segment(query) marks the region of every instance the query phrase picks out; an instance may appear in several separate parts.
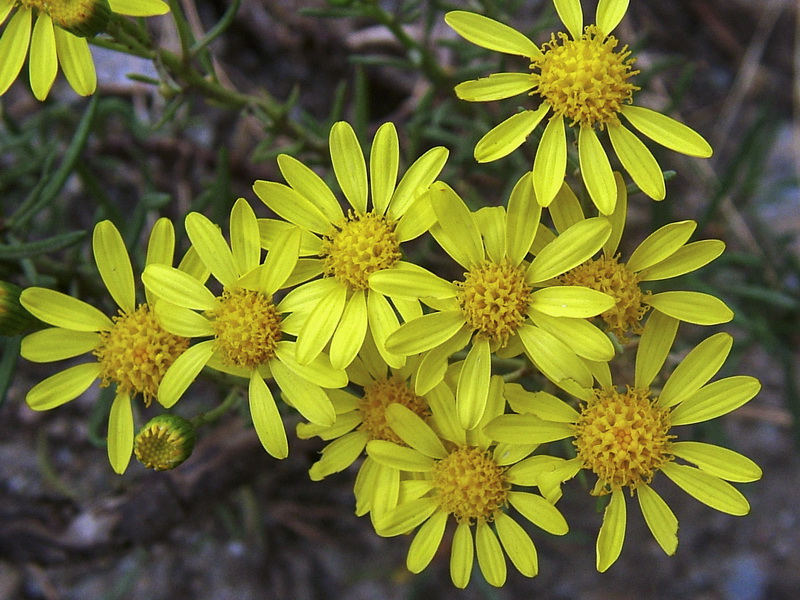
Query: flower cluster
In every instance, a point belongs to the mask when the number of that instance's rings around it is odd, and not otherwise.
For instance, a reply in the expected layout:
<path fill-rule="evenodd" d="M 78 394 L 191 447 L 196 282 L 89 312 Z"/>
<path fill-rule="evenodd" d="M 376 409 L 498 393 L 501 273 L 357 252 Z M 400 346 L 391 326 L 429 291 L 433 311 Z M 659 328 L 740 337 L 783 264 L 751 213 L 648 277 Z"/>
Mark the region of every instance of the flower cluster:
<path fill-rule="evenodd" d="M 531 72 L 495 74 L 456 86 L 457 96 L 468 101 L 490 101 L 528 92 L 538 105 L 507 118 L 478 141 L 474 157 L 480 162 L 497 160 L 516 150 L 547 116 L 531 171 L 521 175 L 502 205 L 473 210 L 441 176 L 449 155 L 446 147 L 433 147 L 402 170 L 399 137 L 391 122 L 376 130 L 367 156 L 351 125 L 341 120 L 330 129 L 329 150 L 336 190 L 301 161 L 284 153 L 276 160 L 285 182 L 256 181 L 252 191 L 275 218 L 259 218 L 248 200 L 237 199 L 224 229 L 198 212 L 185 215 L 185 229 L 192 248 L 175 267 L 173 224 L 161 218 L 152 229 L 141 281 L 144 301 L 139 304 L 132 265 L 118 230 L 106 220 L 94 228 L 93 251 L 99 274 L 120 311 L 112 316 L 63 293 L 36 287 L 22 291 L 19 304 L 51 327 L 26 336 L 21 355 L 39 363 L 89 356 L 30 389 L 26 400 L 33 410 L 52 409 L 81 395 L 95 380 L 116 390 L 108 425 L 108 457 L 115 472 L 124 473 L 133 452 L 145 465 L 162 471 L 187 459 L 196 440 L 192 421 L 169 414 L 151 419 L 134 441 L 134 416 L 157 405 L 170 412 L 203 370 L 242 378 L 254 430 L 267 452 L 280 460 L 290 453 L 284 420 L 291 408 L 303 416 L 296 435 L 328 442 L 308 474 L 316 482 L 357 465 L 354 490 L 356 514 L 368 515 L 379 536 L 414 534 L 406 558 L 410 572 L 425 570 L 443 544 L 450 544 L 450 575 L 457 588 L 469 585 L 475 561 L 488 584 L 504 585 L 508 561 L 529 578 L 539 572 L 535 537 L 568 532 L 568 522 L 556 506 L 567 483 L 584 470 L 595 485 L 590 493 L 607 502 L 597 541 L 597 570 L 606 571 L 621 554 L 626 528 L 626 491 L 637 498 L 649 530 L 667 555 L 676 552 L 678 520 L 656 489 L 667 479 L 713 509 L 734 515 L 746 515 L 749 502 L 730 484 L 757 480 L 762 472 L 751 460 L 731 450 L 691 439 L 685 426 L 722 416 L 754 398 L 761 384 L 751 376 L 714 379 L 730 352 L 733 339 L 722 331 L 704 339 L 675 366 L 669 359 L 680 322 L 709 326 L 730 322 L 734 313 L 711 294 L 670 288 L 669 280 L 706 266 L 725 250 L 721 240 L 689 241 L 698 224 L 688 219 L 659 227 L 625 257 L 618 252 L 625 230 L 629 194 L 622 174 L 613 171 L 597 132 L 606 132 L 621 166 L 644 194 L 660 201 L 666 193 L 662 172 L 649 150 L 627 126 L 669 148 L 694 156 L 709 156 L 712 148 L 690 128 L 633 102 L 637 89 L 631 52 L 611 34 L 628 9 L 626 0 L 600 0 L 593 25 L 584 26 L 579 0 L 553 0 L 568 33 L 553 34 L 541 47 L 513 28 L 464 10 L 447 13 L 446 22 L 467 40 L 485 48 L 528 58 Z M 17 9 L 0 43 L 26 47 L 32 14 L 37 16 L 30 56 L 40 56 L 56 22 L 55 3 L 7 0 L 0 19 Z M 462 276 L 453 281 L 437 274 L 431 262 L 410 259 L 408 249 L 423 235 L 453 260 Z M 564 179 L 572 129 L 588 208 Z M 610 363 L 629 349 L 636 357 L 633 377 L 612 379 Z M 57 49 L 86 43 L 68 28 L 54 36 Z M 53 78 L 31 68 L 33 88 L 45 96 Z M 19 67 L 1 69 L 0 87 L 7 86 Z M 116 0 L 109 5 L 116 12 L 130 11 L 135 3 Z M 71 83 L 78 63 L 61 62 Z M 154 15 L 160 1 L 141 2 Z"/>

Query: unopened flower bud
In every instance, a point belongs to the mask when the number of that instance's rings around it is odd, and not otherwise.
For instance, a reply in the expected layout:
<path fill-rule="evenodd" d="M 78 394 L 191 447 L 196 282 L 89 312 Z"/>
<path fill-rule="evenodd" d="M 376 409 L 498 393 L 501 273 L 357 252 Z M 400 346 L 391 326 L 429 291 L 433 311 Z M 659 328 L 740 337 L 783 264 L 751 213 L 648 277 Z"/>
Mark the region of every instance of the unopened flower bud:
<path fill-rule="evenodd" d="M 163 414 L 155 417 L 142 427 L 136 436 L 134 442 L 134 453 L 137 459 L 146 467 L 151 468 L 157 471 L 170 470 L 182 464 L 192 453 L 196 439 L 195 429 L 190 422 L 180 416 L 171 414 Z"/>

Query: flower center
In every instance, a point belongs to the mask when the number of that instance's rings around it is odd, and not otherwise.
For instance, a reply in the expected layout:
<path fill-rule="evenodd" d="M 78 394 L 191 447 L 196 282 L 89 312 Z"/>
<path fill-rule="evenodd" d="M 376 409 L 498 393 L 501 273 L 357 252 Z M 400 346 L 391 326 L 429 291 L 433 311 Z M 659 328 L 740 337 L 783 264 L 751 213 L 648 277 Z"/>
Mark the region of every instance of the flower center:
<path fill-rule="evenodd" d="M 359 401 L 358 410 L 361 416 L 361 423 L 358 427 L 359 430 L 366 432 L 370 440 L 386 440 L 405 446 L 407 445 L 395 434 L 386 421 L 385 412 L 388 406 L 393 403 L 398 403 L 413 411 L 417 415 L 424 419 L 431 416 L 427 402 L 411 390 L 405 380 L 397 376 L 376 380 L 365 388 L 363 397 Z"/>
<path fill-rule="evenodd" d="M 351 211 L 346 218 L 334 225 L 334 231 L 323 237 L 321 255 L 324 260 L 324 271 L 326 275 L 331 276 L 353 289 L 368 289 L 368 278 L 372 273 L 392 267 L 400 260 L 401 254 L 395 230 L 396 224 L 382 215 L 374 213 L 358 214 Z"/>
<path fill-rule="evenodd" d="M 619 263 L 617 257 L 609 258 L 603 256 L 586 262 L 558 277 L 561 284 L 587 287 L 607 294 L 615 299 L 616 305 L 599 316 L 605 321 L 609 331 L 613 332 L 622 343 L 630 340 L 625 335 L 628 331 L 638 336 L 643 331 L 641 320 L 650 308 L 647 302 L 652 293 L 648 291 L 643 292 L 639 286 L 640 276 L 627 268 L 624 263 Z"/>
<path fill-rule="evenodd" d="M 110 330 L 100 332 L 100 342 L 93 352 L 101 366 L 101 388 L 116 382 L 118 392 L 133 395 L 141 393 L 147 407 L 157 395 L 158 387 L 165 373 L 175 360 L 185 351 L 189 344 L 189 339 L 172 334 L 163 329 L 145 303 L 131 313 L 121 313 L 112 319 L 114 324 Z"/>
<path fill-rule="evenodd" d="M 435 463 L 432 474 L 438 501 L 442 510 L 454 515 L 458 523 L 471 523 L 476 520 L 492 521 L 497 510 L 506 504 L 507 496 L 510 486 L 505 479 L 505 468 L 499 466 L 490 456 L 488 452 L 473 446 L 460 446 L 445 458 Z"/>
<path fill-rule="evenodd" d="M 29 9 L 33 9 L 49 15 L 55 25 L 80 37 L 90 37 L 104 30 L 111 16 L 111 10 L 107 0 L 18 0 L 19 4 Z"/>
<path fill-rule="evenodd" d="M 231 290 L 226 289 L 218 299 L 218 307 L 206 313 L 210 320 L 216 337 L 217 348 L 225 364 L 252 370 L 266 363 L 274 357 L 277 345 L 281 338 L 281 318 L 269 295 L 256 291 L 240 288 Z"/>
<path fill-rule="evenodd" d="M 607 124 L 618 125 L 621 106 L 632 101 L 632 92 L 640 88 L 626 81 L 640 71 L 631 69 L 635 59 L 629 59 L 630 52 L 626 44 L 619 52 L 613 51 L 619 41 L 613 36 L 604 36 L 594 25 L 585 27 L 585 33 L 577 40 L 572 40 L 564 33 L 558 33 L 558 40 L 551 34 L 551 40 L 542 46 L 544 56 L 531 63 L 531 68 L 540 72 L 532 74 L 537 83 L 531 94 L 538 94 L 551 104 L 557 116 L 566 116 L 572 120 L 571 126 L 579 125 L 591 127 L 598 122 L 601 129 Z"/>
<path fill-rule="evenodd" d="M 499 263 L 485 260 L 465 273 L 465 282 L 455 282 L 459 289 L 457 298 L 468 325 L 480 335 L 499 343 L 502 348 L 525 320 L 532 288 L 525 281 L 523 269 L 510 263 L 506 258 Z"/>
<path fill-rule="evenodd" d="M 186 460 L 192 453 L 196 439 L 196 435 L 193 427 L 190 422 L 177 415 L 167 414 L 162 414 L 150 420 L 138 433 L 134 441 L 134 453 L 136 457 L 145 467 L 160 471 L 172 469 Z"/>
<path fill-rule="evenodd" d="M 595 493 L 603 495 L 627 486 L 633 491 L 640 485 L 651 481 L 655 472 L 675 457 L 670 452 L 671 439 L 676 436 L 667 434 L 670 428 L 669 409 L 657 407 L 656 399 L 651 399 L 649 389 L 629 389 L 622 394 L 612 388 L 596 389 L 592 398 L 583 406 L 576 428 L 574 444 L 583 467 L 592 470 L 599 478 Z"/>

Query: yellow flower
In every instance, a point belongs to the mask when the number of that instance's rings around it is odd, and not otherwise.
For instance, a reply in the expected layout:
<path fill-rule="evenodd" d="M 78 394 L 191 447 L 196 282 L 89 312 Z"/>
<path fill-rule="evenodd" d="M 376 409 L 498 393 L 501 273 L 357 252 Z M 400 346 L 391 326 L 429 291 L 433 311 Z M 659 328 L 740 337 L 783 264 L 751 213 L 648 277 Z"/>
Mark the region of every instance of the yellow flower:
<path fill-rule="evenodd" d="M 627 195 L 625 186 L 619 173 L 615 173 L 618 188 L 618 199 L 614 211 L 609 217 L 613 231 L 603 247 L 602 257 L 592 258 L 558 277 L 557 281 L 562 284 L 587 286 L 610 295 L 616 302 L 614 307 L 600 315 L 609 330 L 622 342 L 626 341 L 626 333 L 641 334 L 641 319 L 652 309 L 686 322 L 702 325 L 714 325 L 729 322 L 733 317 L 733 312 L 719 299 L 709 294 L 691 291 L 666 291 L 654 294 L 640 285 L 645 282 L 660 281 L 687 274 L 706 265 L 722 254 L 725 244 L 720 240 L 704 240 L 686 243 L 698 225 L 695 221 L 688 220 L 667 224 L 649 235 L 633 252 L 627 262 L 620 262 L 617 249 L 623 234 L 627 212 Z M 565 182 L 549 209 L 557 231 L 563 231 L 585 219 L 579 201 Z"/>
<path fill-rule="evenodd" d="M 333 441 L 322 450 L 322 456 L 309 470 L 310 479 L 317 481 L 348 468 L 362 455 L 369 440 L 385 440 L 405 445 L 387 422 L 386 411 L 391 404 L 400 404 L 421 418 L 428 419 L 431 413 L 428 401 L 414 392 L 410 379 L 417 365 L 411 360 L 401 369 L 390 368 L 380 355 L 371 337 L 367 336 L 363 349 L 347 369 L 350 383 L 361 387 L 362 391 L 359 395 L 343 390 L 332 390 L 328 392 L 337 414 L 336 421 L 332 426 L 322 426 L 311 423 L 299 423 L 297 429 L 298 438 L 306 439 L 314 436 Z M 361 516 L 370 512 L 371 519 L 396 505 L 400 481 L 400 472 L 366 457 L 359 469 L 355 484 L 356 514 Z"/>
<path fill-rule="evenodd" d="M 84 302 L 56 291 L 34 287 L 23 290 L 20 301 L 27 310 L 42 321 L 55 326 L 26 336 L 22 342 L 21 353 L 24 358 L 36 362 L 53 362 L 91 352 L 96 360 L 70 367 L 35 385 L 26 396 L 27 403 L 33 410 L 47 410 L 61 405 L 79 396 L 98 378 L 102 386 L 116 385 L 116 394 L 110 413 L 108 431 L 108 454 L 112 469 L 121 474 L 126 470 L 133 446 L 134 428 L 131 399 L 141 393 L 146 406 L 155 398 L 160 402 L 158 388 L 166 371 L 189 345 L 189 339 L 168 332 L 160 325 L 151 309 L 157 297 L 146 290 L 147 303 L 136 306 L 134 277 L 130 260 L 119 232 L 109 220 L 96 224 L 93 237 L 93 250 L 100 276 L 120 310 L 118 315 L 111 318 Z M 148 265 L 173 263 L 174 233 L 172 225 L 167 219 L 159 219 L 151 231 L 146 261 Z"/>
<path fill-rule="evenodd" d="M 715 334 L 697 345 L 672 372 L 660 392 L 651 387 L 672 345 L 678 325 L 678 320 L 656 312 L 647 321 L 637 355 L 633 384 L 623 391 L 612 384 L 610 374 L 601 375 L 598 388 L 573 391 L 581 402 L 580 412 L 546 392 L 530 393 L 520 389 L 507 396 L 511 407 L 518 413 L 499 416 L 485 428 L 487 434 L 510 444 L 544 442 L 572 437 L 578 454 L 575 458 L 542 464 L 535 481 L 547 498 L 554 502 L 560 495 L 559 483 L 575 476 L 582 468 L 595 474 L 597 481 L 592 494 L 611 496 L 597 540 L 597 569 L 604 572 L 616 561 L 622 549 L 626 526 L 625 488 L 637 498 L 646 522 L 655 539 L 667 554 L 673 554 L 677 547 L 677 518 L 651 484 L 658 473 L 662 473 L 690 495 L 714 509 L 737 516 L 747 514 L 750 507 L 745 497 L 728 482 L 750 482 L 761 478 L 761 470 L 753 461 L 731 450 L 706 443 L 679 440 L 675 427 L 706 421 L 728 413 L 752 399 L 761 388 L 758 379 L 746 376 L 734 376 L 708 383 L 722 366 L 732 346 L 732 337 L 725 333 Z"/>
<path fill-rule="evenodd" d="M 86 36 L 99 31 L 111 15 L 108 11 L 127 16 L 149 16 L 165 14 L 170 8 L 160 0 L 0 0 L 0 26 L 13 13 L 0 39 L 0 95 L 4 94 L 19 74 L 30 47 L 29 64 L 31 89 L 38 100 L 46 99 L 54 82 L 59 64 L 72 88 L 81 96 L 91 95 L 96 89 L 96 74 Z"/>
<path fill-rule="evenodd" d="M 405 534 L 420 526 L 411 543 L 407 557 L 407 568 L 416 574 L 427 567 L 441 544 L 450 516 L 456 521 L 450 556 L 450 575 L 455 586 L 465 588 L 470 580 L 475 554 L 484 579 L 493 586 L 503 586 L 507 576 L 506 554 L 519 572 L 528 577 L 534 577 L 538 571 L 537 551 L 529 535 L 517 521 L 520 517 L 508 511 L 510 506 L 522 517 L 552 534 L 563 535 L 569 530 L 565 519 L 555 507 L 541 496 L 515 487 L 535 485 L 523 460 L 537 446 L 529 444 L 514 447 L 497 442 L 483 433 L 481 427 L 465 430 L 455 412 L 453 394 L 445 381 L 437 386 L 430 425 L 399 403 L 389 406 L 385 414 L 390 425 L 407 446 L 380 440 L 370 441 L 367 446 L 368 455 L 378 463 L 409 473 L 411 477 L 400 482 L 398 506 L 375 520 L 378 535 L 391 536 Z M 504 412 L 503 379 L 496 375 L 491 382 L 489 399 L 482 425 Z"/>
<path fill-rule="evenodd" d="M 592 377 L 582 358 L 594 361 L 609 361 L 615 351 L 608 337 L 585 319 L 612 308 L 613 300 L 605 294 L 580 286 L 542 286 L 546 282 L 583 262 L 597 251 L 607 239 L 611 228 L 605 218 L 588 219 L 565 231 L 540 251 L 529 264 L 526 259 L 539 227 L 541 208 L 534 200 L 529 172 L 518 181 L 511 194 L 507 211 L 502 207 L 471 213 L 460 197 L 446 184 L 438 182 L 431 187 L 430 199 L 439 221 L 430 231 L 445 251 L 466 270 L 464 281 L 449 283 L 427 272 L 420 271 L 409 281 L 390 281 L 378 272 L 369 279 L 373 288 L 396 297 L 422 297 L 438 310 L 402 324 L 387 340 L 389 351 L 408 356 L 426 352 L 416 382 L 416 393 L 423 393 L 441 381 L 448 358 L 472 341 L 457 389 L 457 411 L 464 429 L 472 429 L 481 418 L 485 407 L 491 373 L 491 353 L 501 351 L 511 356 L 524 352 L 538 369 L 555 381 L 571 378 L 590 386 Z"/>
<path fill-rule="evenodd" d="M 538 201 L 547 207 L 556 195 L 564 178 L 567 161 L 567 142 L 565 124 L 577 128 L 578 157 L 583 180 L 594 203 L 604 215 L 613 212 L 616 193 L 611 165 L 595 129 L 607 130 L 613 149 L 626 171 L 645 194 L 657 200 L 665 198 L 665 186 L 662 172 L 651 152 L 621 121 L 620 114 L 641 134 L 670 149 L 690 156 L 709 157 L 713 150 L 701 136 L 688 127 L 664 115 L 632 104 L 636 87 L 628 81 L 635 73 L 627 46 L 617 50 L 617 40 L 611 33 L 627 11 L 628 0 L 599 0 L 595 24 L 584 27 L 580 0 L 554 0 L 557 11 L 572 38 L 561 32 L 540 48 L 523 34 L 506 25 L 480 15 L 462 11 L 449 12 L 445 17 L 446 22 L 468 41 L 488 49 L 529 58 L 532 73 L 500 73 L 484 78 L 459 84 L 456 88 L 458 97 L 470 101 L 493 101 L 528 92 L 541 102 L 535 110 L 525 110 L 512 116 L 487 133 L 476 145 L 475 158 L 482 163 L 505 157 L 519 147 L 546 116 L 550 116 L 542 134 L 533 164 L 533 183 Z"/>
<path fill-rule="evenodd" d="M 331 189 L 313 171 L 289 155 L 281 155 L 277 162 L 289 185 L 257 180 L 253 189 L 260 199 L 280 217 L 306 230 L 302 253 L 316 258 L 302 259 L 298 266 L 304 281 L 322 273 L 324 278 L 306 283 L 290 293 L 284 301 L 287 310 L 304 314 L 305 320 L 297 335 L 297 359 L 302 365 L 310 362 L 330 343 L 330 361 L 338 368 L 345 368 L 356 356 L 369 329 L 381 354 L 389 365 L 400 368 L 405 359 L 386 351 L 385 339 L 399 324 L 395 308 L 406 321 L 422 313 L 418 300 L 399 300 L 390 294 L 376 292 L 370 282 L 370 275 L 379 271 L 393 281 L 408 281 L 421 268 L 402 260 L 400 245 L 421 235 L 436 221 L 424 193 L 440 172 L 449 153 L 444 147 L 434 147 L 413 163 L 398 184 L 399 147 L 396 130 L 391 123 L 383 124 L 375 134 L 370 155 L 369 180 L 365 160 L 354 131 L 347 122 L 337 122 L 330 131 L 330 153 L 336 178 L 351 208 L 345 216 Z M 263 223 L 264 247 L 274 248 L 274 237 L 286 224 L 274 221 Z M 367 207 L 371 195 L 372 208 Z"/>
<path fill-rule="evenodd" d="M 288 444 L 280 413 L 264 378 L 272 377 L 283 392 L 283 398 L 313 423 L 331 426 L 335 419 L 334 408 L 322 388 L 337 388 L 348 384 L 345 372 L 331 367 L 326 355 L 321 355 L 309 365 L 299 365 L 295 358 L 295 342 L 285 339 L 287 331 L 282 303 L 274 303 L 274 295 L 283 288 L 297 261 L 302 233 L 296 228 L 287 231 L 262 263 L 258 223 L 254 211 L 244 199 L 238 199 L 230 214 L 231 243 L 229 247 L 216 225 L 199 213 L 189 213 L 185 222 L 187 233 L 200 258 L 223 288 L 217 296 L 198 280 L 176 269 L 160 265 L 149 266 L 143 275 L 144 284 L 164 299 L 155 306 L 156 314 L 167 330 L 192 338 L 209 338 L 190 347 L 167 371 L 159 388 L 159 397 L 166 408 L 175 404 L 205 365 L 249 379 L 249 405 L 254 427 L 265 449 L 277 459 L 288 456 Z"/>

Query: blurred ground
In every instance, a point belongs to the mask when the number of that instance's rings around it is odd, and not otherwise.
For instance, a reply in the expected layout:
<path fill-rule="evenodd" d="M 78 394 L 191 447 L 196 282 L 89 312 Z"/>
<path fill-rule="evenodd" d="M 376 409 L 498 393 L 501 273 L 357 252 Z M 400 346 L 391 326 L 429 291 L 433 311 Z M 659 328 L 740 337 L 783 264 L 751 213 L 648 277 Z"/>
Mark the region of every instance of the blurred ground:
<path fill-rule="evenodd" d="M 182 598 L 202 600 L 297 599 L 501 599 L 540 597 L 552 600 L 797 600 L 800 592 L 800 465 L 781 372 L 768 350 L 753 345 L 740 357 L 735 372 L 760 377 L 764 390 L 747 407 L 725 418 L 712 434 L 728 436 L 725 444 L 755 459 L 765 471 L 762 482 L 741 487 L 752 503 L 751 515 L 737 519 L 714 511 L 668 485 L 658 487 L 682 523 L 677 556 L 663 556 L 631 503 L 626 546 L 618 563 L 604 576 L 594 571 L 594 541 L 601 519 L 583 493 L 566 494 L 560 506 L 572 528 L 564 539 L 533 533 L 540 557 L 540 576 L 530 581 L 509 570 L 509 585 L 497 591 L 476 579 L 465 592 L 451 588 L 445 554 L 420 576 L 410 576 L 403 567 L 409 539 L 381 539 L 352 510 L 353 471 L 313 484 L 306 473 L 321 445 L 314 441 L 290 440 L 291 456 L 280 463 L 265 455 L 252 431 L 236 416 L 203 434 L 192 461 L 172 473 L 153 474 L 134 464 L 124 477 L 113 476 L 102 449 L 88 442 L 87 420 L 97 399 L 91 394 L 49 413 L 34 414 L 23 404 L 26 391 L 51 370 L 22 362 L 7 401 L 0 409 L 0 600 L 156 600 Z M 706 235 L 723 235 L 731 252 L 763 253 L 751 232 L 762 229 L 789 236 L 800 234 L 800 197 L 796 180 L 800 158 L 796 112 L 800 89 L 797 82 L 796 8 L 791 1 L 670 0 L 658 3 L 633 2 L 619 37 L 646 41 L 638 60 L 645 66 L 676 60 L 678 66 L 665 68 L 642 103 L 660 109 L 682 64 L 692 60 L 697 68 L 686 81 L 680 116 L 710 139 L 717 153 L 710 162 L 669 158 L 679 177 L 669 184 L 668 200 L 682 219 L 702 215 L 714 179 L 731 164 L 746 136 L 762 123 L 765 109 L 777 135 L 753 201 L 741 206 L 742 182 L 737 179 L 721 200 L 722 222 L 710 223 Z M 236 24 L 214 47 L 226 77 L 244 91 L 263 86 L 281 99 L 299 84 L 302 108 L 319 117 L 325 116 L 338 80 L 353 77 L 348 52 L 397 51 L 383 32 L 357 20 L 323 20 L 299 15 L 296 9 L 313 3 L 285 0 L 244 0 Z M 170 136 L 143 143 L 157 165 L 155 186 L 175 197 L 175 215 L 213 170 L 217 147 L 228 147 L 234 194 L 252 198 L 252 181 L 278 177 L 273 162 L 250 163 L 249 157 L 261 134 L 253 123 L 207 106 L 203 118 Z M 367 71 L 373 97 L 371 122 L 408 119 L 420 91 L 415 76 L 386 68 Z M 116 58 L 95 53 L 107 93 L 128 97 L 145 117 L 160 107 L 147 88 L 122 79 Z M 198 22 L 212 24 L 224 10 L 225 1 L 187 2 Z M 5 98 L 8 112 L 21 118 L 37 107 L 19 88 Z M 122 152 L 129 141 L 121 137 L 114 145 L 94 148 L 95 153 Z M 76 213 L 76 226 L 91 227 L 91 214 Z M 213 390 L 198 390 L 199 403 L 214 403 Z M 529 2 L 532 14 L 540 13 L 540 2 Z"/>

